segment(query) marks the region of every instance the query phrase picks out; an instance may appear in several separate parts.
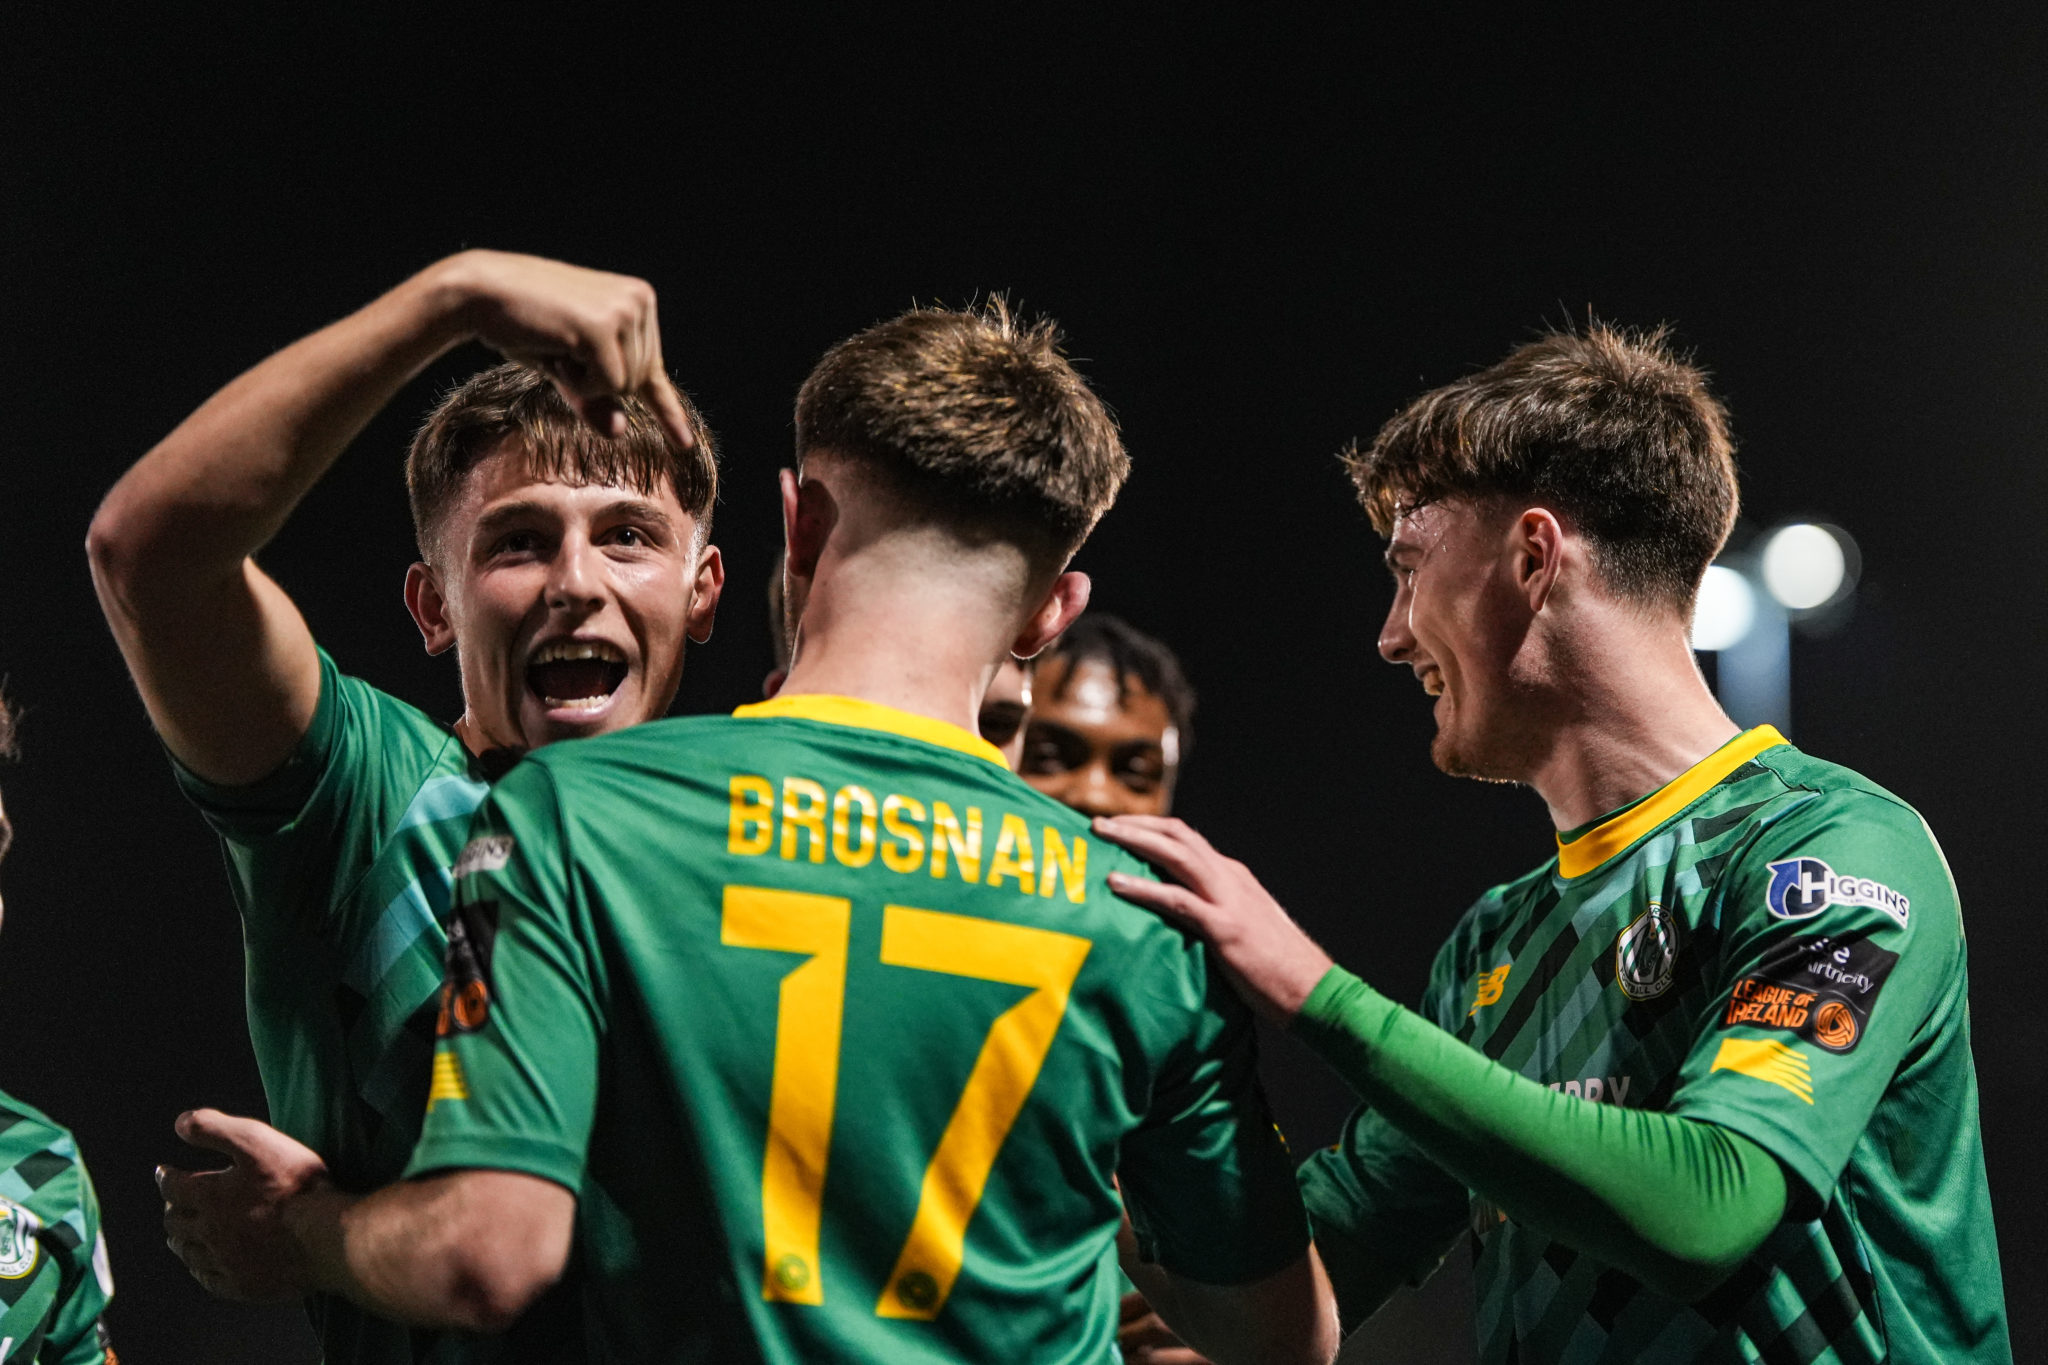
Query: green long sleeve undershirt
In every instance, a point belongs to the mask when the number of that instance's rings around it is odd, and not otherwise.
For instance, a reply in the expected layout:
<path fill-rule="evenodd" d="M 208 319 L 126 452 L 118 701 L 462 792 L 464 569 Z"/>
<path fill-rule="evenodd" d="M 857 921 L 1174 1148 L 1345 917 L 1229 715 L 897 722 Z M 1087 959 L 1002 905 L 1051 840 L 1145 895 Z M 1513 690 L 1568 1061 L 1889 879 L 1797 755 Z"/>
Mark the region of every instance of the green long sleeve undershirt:
<path fill-rule="evenodd" d="M 1584 1101 L 1524 1077 L 1379 994 L 1353 975 L 1333 966 L 1304 1003 L 1292 1030 L 1340 1072 L 1365 1100 L 1454 1177 L 1514 1217 L 1671 1296 L 1690 1301 L 1713 1289 L 1757 1246 L 1783 1216 L 1788 1192 L 1779 1163 L 1754 1142 L 1716 1125 L 1672 1115 Z"/>

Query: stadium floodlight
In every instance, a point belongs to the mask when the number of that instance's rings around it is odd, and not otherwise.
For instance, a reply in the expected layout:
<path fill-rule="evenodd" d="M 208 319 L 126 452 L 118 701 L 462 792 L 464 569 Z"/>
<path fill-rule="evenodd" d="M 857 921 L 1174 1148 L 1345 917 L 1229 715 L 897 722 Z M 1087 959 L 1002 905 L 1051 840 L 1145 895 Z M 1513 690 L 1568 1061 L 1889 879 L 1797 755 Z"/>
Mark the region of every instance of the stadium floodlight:
<path fill-rule="evenodd" d="M 1839 600 L 1852 586 L 1852 548 L 1843 532 L 1831 527 L 1809 523 L 1795 523 L 1780 528 L 1767 538 L 1762 552 L 1760 566 L 1762 581 L 1773 598 L 1790 611 L 1805 611 L 1825 607 Z"/>
<path fill-rule="evenodd" d="M 1718 564 L 1707 568 L 1697 598 L 1691 633 L 1693 649 L 1705 651 L 1725 651 L 1742 641 L 1750 632 L 1757 615 L 1756 596 L 1746 577 L 1734 568 Z"/>

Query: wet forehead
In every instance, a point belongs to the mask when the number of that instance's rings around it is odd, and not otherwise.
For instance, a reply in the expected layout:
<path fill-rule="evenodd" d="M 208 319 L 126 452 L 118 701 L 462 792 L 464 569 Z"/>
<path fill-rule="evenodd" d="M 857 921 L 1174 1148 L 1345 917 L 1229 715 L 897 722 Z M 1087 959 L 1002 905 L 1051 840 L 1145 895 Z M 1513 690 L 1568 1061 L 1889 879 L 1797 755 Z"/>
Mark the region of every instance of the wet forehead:
<path fill-rule="evenodd" d="M 1054 659 L 1041 668 L 1035 687 L 1035 716 L 1077 730 L 1083 729 L 1122 742 L 1138 739 L 1160 742 L 1173 723 L 1165 702 L 1135 677 L 1128 678 L 1120 701 L 1116 670 L 1105 660 L 1089 658 L 1069 666 L 1064 659 Z"/>
<path fill-rule="evenodd" d="M 1385 554 L 1388 562 L 1425 553 L 1441 541 L 1446 529 L 1444 503 L 1431 503 L 1422 507 L 1402 512 L 1393 525 Z"/>

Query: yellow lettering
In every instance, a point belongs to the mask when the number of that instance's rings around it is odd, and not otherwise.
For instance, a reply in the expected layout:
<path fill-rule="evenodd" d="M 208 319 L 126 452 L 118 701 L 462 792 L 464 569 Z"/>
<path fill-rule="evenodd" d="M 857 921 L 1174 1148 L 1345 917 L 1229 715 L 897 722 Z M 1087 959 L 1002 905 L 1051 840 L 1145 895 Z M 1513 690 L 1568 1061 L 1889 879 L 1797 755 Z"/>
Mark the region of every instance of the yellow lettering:
<path fill-rule="evenodd" d="M 881 855 L 884 865 L 896 873 L 914 873 L 922 864 L 926 846 L 922 831 L 914 824 L 906 823 L 903 817 L 907 812 L 909 821 L 922 823 L 926 817 L 925 806 L 913 798 L 892 794 L 883 799 L 881 815 L 883 829 L 889 837 L 882 842 Z"/>
<path fill-rule="evenodd" d="M 834 795 L 832 805 L 832 853 L 837 862 L 850 867 L 864 867 L 873 859 L 877 842 L 876 822 L 877 806 L 872 793 L 856 784 L 840 788 Z M 855 826 L 851 812 L 857 804 L 860 810 L 858 821 L 859 843 L 851 843 L 850 836 Z"/>
<path fill-rule="evenodd" d="M 1054 895 L 1056 882 L 1062 886 L 1069 901 L 1080 905 L 1085 899 L 1087 847 L 1086 839 L 1076 834 L 1071 861 L 1065 844 L 1057 830 L 1047 825 L 1043 830 L 1044 837 L 1040 894 L 1046 898 Z M 1054 877 L 1055 868 L 1059 869 L 1059 878 Z"/>
<path fill-rule="evenodd" d="M 1034 858 L 1027 825 L 1017 814 L 1004 813 L 986 883 L 990 887 L 998 886 L 1006 876 L 1015 877 L 1020 892 L 1028 896 L 1034 894 L 1036 887 Z"/>
<path fill-rule="evenodd" d="M 730 803 L 728 852 L 750 857 L 765 853 L 771 844 L 774 795 L 772 785 L 763 776 L 735 775 L 729 780 Z"/>
<path fill-rule="evenodd" d="M 982 813 L 978 807 L 967 807 L 964 833 L 960 822 L 946 802 L 934 802 L 932 807 L 931 874 L 935 879 L 945 877 L 948 848 L 957 860 L 961 879 L 970 883 L 980 881 Z"/>
<path fill-rule="evenodd" d="M 825 819 L 827 800 L 824 790 L 817 782 L 801 778 L 784 778 L 782 796 L 782 831 L 780 855 L 784 860 L 795 860 L 799 828 L 809 832 L 808 856 L 810 861 L 821 864 L 825 859 L 826 847 Z"/>

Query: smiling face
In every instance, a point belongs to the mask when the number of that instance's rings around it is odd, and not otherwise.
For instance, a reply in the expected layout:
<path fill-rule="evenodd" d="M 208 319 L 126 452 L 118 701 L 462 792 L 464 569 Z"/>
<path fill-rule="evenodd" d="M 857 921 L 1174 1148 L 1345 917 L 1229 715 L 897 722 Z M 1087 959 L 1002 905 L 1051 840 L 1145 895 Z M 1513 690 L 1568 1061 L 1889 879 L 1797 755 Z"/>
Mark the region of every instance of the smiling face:
<path fill-rule="evenodd" d="M 1515 584 L 1515 554 L 1510 538 L 1512 518 L 1463 499 L 1428 504 L 1396 519 L 1385 556 L 1397 589 L 1377 644 L 1387 661 L 1409 666 L 1435 703 L 1432 759 L 1449 774 L 1501 781 L 1525 780 L 1541 751 L 1541 684 L 1529 674 L 1524 645 L 1529 629 L 1529 608 Z"/>
<path fill-rule="evenodd" d="M 431 653 L 457 649 L 466 710 L 458 728 L 471 750 L 536 748 L 558 740 L 599 734 L 663 716 L 680 685 L 687 639 L 708 640 L 724 573 L 716 547 L 699 547 L 696 524 L 665 481 L 656 494 L 621 485 L 535 481 L 518 447 L 505 445 L 475 463 L 437 538 L 435 565 L 415 564 L 408 577 L 407 599 Z"/>
<path fill-rule="evenodd" d="M 1178 767 L 1179 736 L 1166 703 L 1136 678 L 1127 676 L 1121 689 L 1114 666 L 1100 658 L 1056 655 L 1040 663 L 1019 772 L 1037 791 L 1088 815 L 1168 814 Z"/>

